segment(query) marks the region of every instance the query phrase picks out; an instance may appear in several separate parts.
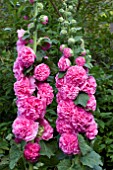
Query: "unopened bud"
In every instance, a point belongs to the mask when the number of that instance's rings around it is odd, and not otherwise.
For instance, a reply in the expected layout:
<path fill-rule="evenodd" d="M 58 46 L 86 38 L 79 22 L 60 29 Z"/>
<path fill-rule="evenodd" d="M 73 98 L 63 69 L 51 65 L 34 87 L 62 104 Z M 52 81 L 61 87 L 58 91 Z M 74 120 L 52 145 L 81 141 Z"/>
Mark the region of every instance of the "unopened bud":
<path fill-rule="evenodd" d="M 67 30 L 61 30 L 60 34 L 62 35 L 66 35 L 67 34 Z"/>
<path fill-rule="evenodd" d="M 60 13 L 64 13 L 64 10 L 62 9 L 59 10 Z"/>
<path fill-rule="evenodd" d="M 69 24 L 69 22 L 68 21 L 64 21 L 64 26 L 68 26 Z"/>
<path fill-rule="evenodd" d="M 69 7 L 69 10 L 73 10 L 73 6 L 71 4 Z"/>
<path fill-rule="evenodd" d="M 76 33 L 76 29 L 77 28 L 73 27 L 70 29 L 70 33 L 73 33 L 71 34 Z"/>
<path fill-rule="evenodd" d="M 43 9 L 43 4 L 41 3 L 37 3 L 37 8 L 40 13 Z"/>
<path fill-rule="evenodd" d="M 63 17 L 61 17 L 57 20 L 61 23 L 64 21 Z"/>
<path fill-rule="evenodd" d="M 71 22 L 71 24 L 76 24 L 77 23 L 76 20 L 72 19 Z"/>
<path fill-rule="evenodd" d="M 68 45 L 72 45 L 75 44 L 75 39 L 73 38 L 69 38 L 68 41 Z"/>

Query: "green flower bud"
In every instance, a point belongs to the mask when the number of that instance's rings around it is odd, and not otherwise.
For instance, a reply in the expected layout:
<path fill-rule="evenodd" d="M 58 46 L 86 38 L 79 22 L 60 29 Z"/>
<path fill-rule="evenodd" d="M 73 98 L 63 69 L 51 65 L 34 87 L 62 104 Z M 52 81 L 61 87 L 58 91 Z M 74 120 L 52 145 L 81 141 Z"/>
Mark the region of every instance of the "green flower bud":
<path fill-rule="evenodd" d="M 69 22 L 65 20 L 64 22 L 64 26 L 68 26 L 69 24 Z"/>
<path fill-rule="evenodd" d="M 43 9 L 43 4 L 41 3 L 37 3 L 37 8 L 40 13 Z"/>
<path fill-rule="evenodd" d="M 64 21 L 63 17 L 61 17 L 57 20 L 61 23 Z"/>
<path fill-rule="evenodd" d="M 61 30 L 60 35 L 67 35 L 67 30 Z"/>
<path fill-rule="evenodd" d="M 69 17 L 70 16 L 73 14 L 70 12 L 65 12 L 65 15 Z"/>
<path fill-rule="evenodd" d="M 75 43 L 75 39 L 73 38 L 69 38 L 68 41 L 68 45 L 74 45 Z"/>
<path fill-rule="evenodd" d="M 69 7 L 69 10 L 73 11 L 71 10 L 73 10 L 73 6 L 71 4 Z"/>
<path fill-rule="evenodd" d="M 60 13 L 64 13 L 64 10 L 62 9 L 59 10 Z"/>
<path fill-rule="evenodd" d="M 76 20 L 72 19 L 71 22 L 71 24 L 76 24 L 77 23 Z"/>
<path fill-rule="evenodd" d="M 72 33 L 72 34 L 76 33 L 76 29 L 77 28 L 73 27 L 70 29 L 70 33 Z"/>

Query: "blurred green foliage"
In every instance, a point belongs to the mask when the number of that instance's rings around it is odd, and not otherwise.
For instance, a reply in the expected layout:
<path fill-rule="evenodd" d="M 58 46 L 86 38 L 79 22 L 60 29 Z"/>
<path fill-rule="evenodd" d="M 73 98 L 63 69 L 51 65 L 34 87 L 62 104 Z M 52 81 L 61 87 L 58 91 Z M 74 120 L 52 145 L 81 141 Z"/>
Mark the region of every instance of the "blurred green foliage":
<path fill-rule="evenodd" d="M 102 158 L 104 164 L 103 169 L 112 169 L 113 165 L 113 98 L 113 39 L 113 34 L 110 30 L 110 24 L 113 23 L 113 2 L 108 0 L 71 0 L 67 2 L 72 3 L 76 6 L 73 12 L 73 15 L 77 21 L 79 26 L 83 28 L 80 33 L 83 37 L 85 41 L 85 47 L 90 50 L 92 57 L 92 62 L 94 66 L 91 70 L 92 76 L 93 74 L 97 81 L 97 90 L 96 94 L 97 102 L 97 109 L 94 114 L 99 127 L 99 133 L 96 139 L 92 143 L 93 146 L 96 152 L 100 154 Z M 1 36 L 0 45 L 0 137 L 0 159 L 1 157 L 0 169 L 8 169 L 9 161 L 9 149 L 11 148 L 10 152 L 17 147 L 14 143 L 10 142 L 12 140 L 11 131 L 11 126 L 12 122 L 16 116 L 15 96 L 13 90 L 13 85 L 15 81 L 12 70 L 13 68 L 13 64 L 16 58 L 17 54 L 16 49 L 17 33 L 17 29 L 24 28 L 22 29 L 27 29 L 27 25 L 32 22 L 33 15 L 32 10 L 32 5 L 29 4 L 28 0 L 1 0 L 0 5 L 0 38 Z M 51 62 L 55 64 L 55 67 L 61 55 L 59 51 L 60 42 L 62 42 L 59 32 L 60 30 L 60 26 L 58 20 L 61 14 L 55 9 L 59 10 L 62 6 L 63 0 L 58 0 L 52 1 L 48 0 L 43 2 L 45 7 L 44 14 L 49 15 L 49 25 L 38 32 L 39 36 L 49 36 L 52 41 L 52 47 L 50 51 L 45 54 L 49 55 Z M 68 170 L 72 170 L 76 168 L 80 169 L 80 167 L 76 167 L 76 163 L 73 163 L 73 167 L 69 164 L 71 159 L 67 161 L 67 157 L 60 151 L 59 152 L 56 148 L 53 153 L 53 146 L 57 145 L 57 142 L 51 141 L 51 146 L 47 143 L 41 145 L 46 145 L 45 148 L 50 149 L 43 152 L 38 164 L 33 168 L 41 170 L 54 169 L 56 167 L 60 170 L 65 163 L 67 163 Z M 56 113 L 56 105 L 55 98 L 51 106 L 52 107 L 48 107 L 46 116 L 53 127 L 55 127 Z M 53 75 L 57 74 L 53 69 L 53 74 L 50 78 L 50 82 L 56 92 Z M 23 168 L 19 165 L 23 165 L 23 162 L 20 151 L 18 158 L 19 160 L 18 167 Z M 22 18 L 26 15 L 28 16 L 29 20 L 25 20 Z M 46 152 L 48 152 L 50 158 L 47 157 Z M 18 149 L 21 150 L 21 146 L 19 144 Z M 72 161 L 77 163 L 77 159 Z M 54 164 L 51 166 L 51 162 Z M 18 168 L 15 166 L 15 170 Z"/>

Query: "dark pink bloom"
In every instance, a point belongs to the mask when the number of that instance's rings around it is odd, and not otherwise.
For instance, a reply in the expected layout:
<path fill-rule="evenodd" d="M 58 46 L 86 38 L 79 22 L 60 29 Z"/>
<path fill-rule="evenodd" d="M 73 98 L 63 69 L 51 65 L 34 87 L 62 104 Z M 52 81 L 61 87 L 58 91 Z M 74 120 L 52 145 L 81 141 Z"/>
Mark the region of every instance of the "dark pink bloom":
<path fill-rule="evenodd" d="M 22 48 L 18 53 L 18 58 L 24 67 L 28 68 L 29 67 L 34 63 L 36 56 L 33 50 L 29 47 L 26 46 Z"/>
<path fill-rule="evenodd" d="M 80 90 L 79 87 L 73 85 L 65 84 L 60 88 L 58 90 L 59 92 L 61 97 L 62 97 L 63 100 L 69 99 L 74 100 L 78 95 Z"/>
<path fill-rule="evenodd" d="M 69 59 L 64 57 L 65 56 L 62 56 L 59 61 L 58 64 L 58 68 L 59 66 L 60 71 L 65 71 L 70 67 L 71 63 Z"/>
<path fill-rule="evenodd" d="M 52 86 L 49 85 L 49 83 L 39 83 L 37 84 L 38 92 L 37 94 L 38 98 L 43 99 L 47 100 L 46 101 L 47 106 L 48 105 L 52 103 L 54 97 L 53 90 Z"/>
<path fill-rule="evenodd" d="M 83 84 L 82 83 L 80 87 L 81 91 L 83 91 L 89 94 L 94 94 L 96 90 L 96 86 L 97 86 L 95 78 L 93 76 L 89 76 L 87 80 L 86 78 L 86 80 Z"/>
<path fill-rule="evenodd" d="M 58 116 L 60 119 L 64 119 L 69 122 L 70 121 L 72 116 L 76 111 L 75 105 L 73 101 L 71 100 L 67 100 L 63 101 L 63 100 L 59 102 L 57 108 L 57 112 Z"/>
<path fill-rule="evenodd" d="M 36 0 L 29 0 L 29 1 L 32 5 L 35 1 Z"/>
<path fill-rule="evenodd" d="M 73 52 L 71 48 L 64 48 L 63 52 L 63 56 L 66 58 L 70 58 L 73 54 Z"/>
<path fill-rule="evenodd" d="M 40 145 L 37 143 L 28 143 L 25 145 L 24 152 L 24 156 L 26 159 L 28 161 L 32 163 L 37 161 L 40 155 L 39 151 L 40 153 Z"/>
<path fill-rule="evenodd" d="M 52 138 L 53 138 L 53 129 L 50 125 L 48 121 L 45 119 L 40 119 L 39 122 L 40 126 L 43 126 L 44 127 L 44 131 L 41 137 L 41 139 L 49 141 L 48 140 Z"/>
<path fill-rule="evenodd" d="M 22 99 L 23 98 L 30 97 L 33 93 L 35 91 L 35 87 L 36 87 L 34 78 L 30 77 L 31 78 L 24 77 L 22 78 L 18 81 L 17 80 L 14 84 L 14 88 L 15 94 L 17 97 Z"/>
<path fill-rule="evenodd" d="M 65 154 L 69 154 L 68 155 L 73 154 L 76 155 L 74 154 L 79 154 L 80 152 L 78 141 L 77 135 L 75 135 L 68 133 L 70 134 L 65 133 L 63 134 L 62 134 L 59 140 L 59 146 Z"/>
<path fill-rule="evenodd" d="M 24 117 L 20 116 L 16 118 L 13 123 L 12 128 L 13 128 L 12 131 L 14 133 L 15 137 L 22 140 L 29 141 L 33 140 L 36 136 L 38 132 L 38 122 L 33 122 L 35 121 L 27 119 Z"/>
<path fill-rule="evenodd" d="M 86 133 L 86 137 L 90 139 L 91 140 L 95 138 L 98 132 L 98 127 L 96 122 L 94 121 L 92 121 L 92 122 L 88 128 L 87 127 Z"/>
<path fill-rule="evenodd" d="M 56 126 L 57 132 L 61 133 L 59 134 L 67 133 L 71 133 L 72 134 L 73 133 L 74 135 L 75 131 L 71 123 L 72 122 L 67 121 L 69 122 L 66 122 L 65 119 L 59 119 L 59 117 L 56 121 Z"/>
<path fill-rule="evenodd" d="M 59 73 L 58 73 L 55 78 L 56 82 L 56 88 L 59 88 L 63 86 L 65 82 L 64 80 L 64 76 L 63 78 L 58 78 Z"/>
<path fill-rule="evenodd" d="M 90 111 L 89 110 L 95 111 L 96 109 L 96 100 L 94 95 L 89 95 L 89 99 L 86 106 L 86 110 Z"/>
<path fill-rule="evenodd" d="M 83 108 L 76 106 L 76 112 L 74 112 L 74 114 L 72 116 L 72 123 L 75 130 L 82 133 L 86 132 L 87 126 L 88 128 L 94 119 L 93 115 L 89 112 L 86 112 Z"/>
<path fill-rule="evenodd" d="M 85 58 L 81 56 L 80 56 L 76 58 L 75 63 L 79 66 L 84 66 L 84 65 L 86 62 Z"/>
<path fill-rule="evenodd" d="M 28 16 L 24 15 L 26 16 L 23 16 L 24 20 L 28 20 Z"/>
<path fill-rule="evenodd" d="M 39 99 L 34 96 L 30 96 L 30 97 L 22 99 L 18 99 L 17 102 L 18 110 L 18 114 L 19 116 L 23 116 L 31 120 L 36 120 L 40 118 L 43 118 L 46 112 L 46 100 L 44 99 Z"/>
<path fill-rule="evenodd" d="M 34 77 L 39 81 L 44 81 L 49 77 L 50 73 L 50 69 L 46 64 L 42 63 L 43 64 L 39 64 L 39 65 L 35 67 L 34 73 Z"/>

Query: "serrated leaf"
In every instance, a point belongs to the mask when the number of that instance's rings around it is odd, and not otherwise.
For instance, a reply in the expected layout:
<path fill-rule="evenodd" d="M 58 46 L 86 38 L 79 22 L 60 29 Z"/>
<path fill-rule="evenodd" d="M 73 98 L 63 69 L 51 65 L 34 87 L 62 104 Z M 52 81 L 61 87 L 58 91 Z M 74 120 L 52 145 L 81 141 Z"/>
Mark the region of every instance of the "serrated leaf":
<path fill-rule="evenodd" d="M 80 105 L 84 107 L 86 107 L 87 103 L 89 99 L 89 98 L 88 94 L 84 93 L 80 93 L 74 102 L 76 105 Z"/>
<path fill-rule="evenodd" d="M 83 156 L 92 151 L 92 148 L 89 146 L 87 144 L 82 135 L 79 134 L 78 137 L 79 145 L 81 152 Z"/>
<path fill-rule="evenodd" d="M 22 155 L 22 153 L 17 146 L 16 143 L 14 143 L 11 145 L 10 154 L 10 164 L 9 165 L 10 169 L 13 169 L 15 166 L 17 162 L 18 162 Z"/>
<path fill-rule="evenodd" d="M 54 155 L 53 149 L 51 144 L 41 141 L 40 142 L 41 148 L 40 155 L 45 155 L 50 158 L 51 156 L 55 156 Z"/>
<path fill-rule="evenodd" d="M 69 170 L 70 166 L 71 168 L 71 163 L 69 159 L 65 159 L 61 161 L 60 162 L 57 166 L 58 170 Z"/>
<path fill-rule="evenodd" d="M 91 152 L 84 156 L 80 158 L 80 160 L 82 164 L 87 166 L 91 168 L 94 168 L 96 165 L 96 167 L 100 165 L 103 165 L 103 163 L 102 163 L 100 155 L 95 152 L 96 151 L 91 151 Z"/>
<path fill-rule="evenodd" d="M 59 78 L 63 78 L 65 74 L 65 72 L 59 72 L 58 77 Z"/>

